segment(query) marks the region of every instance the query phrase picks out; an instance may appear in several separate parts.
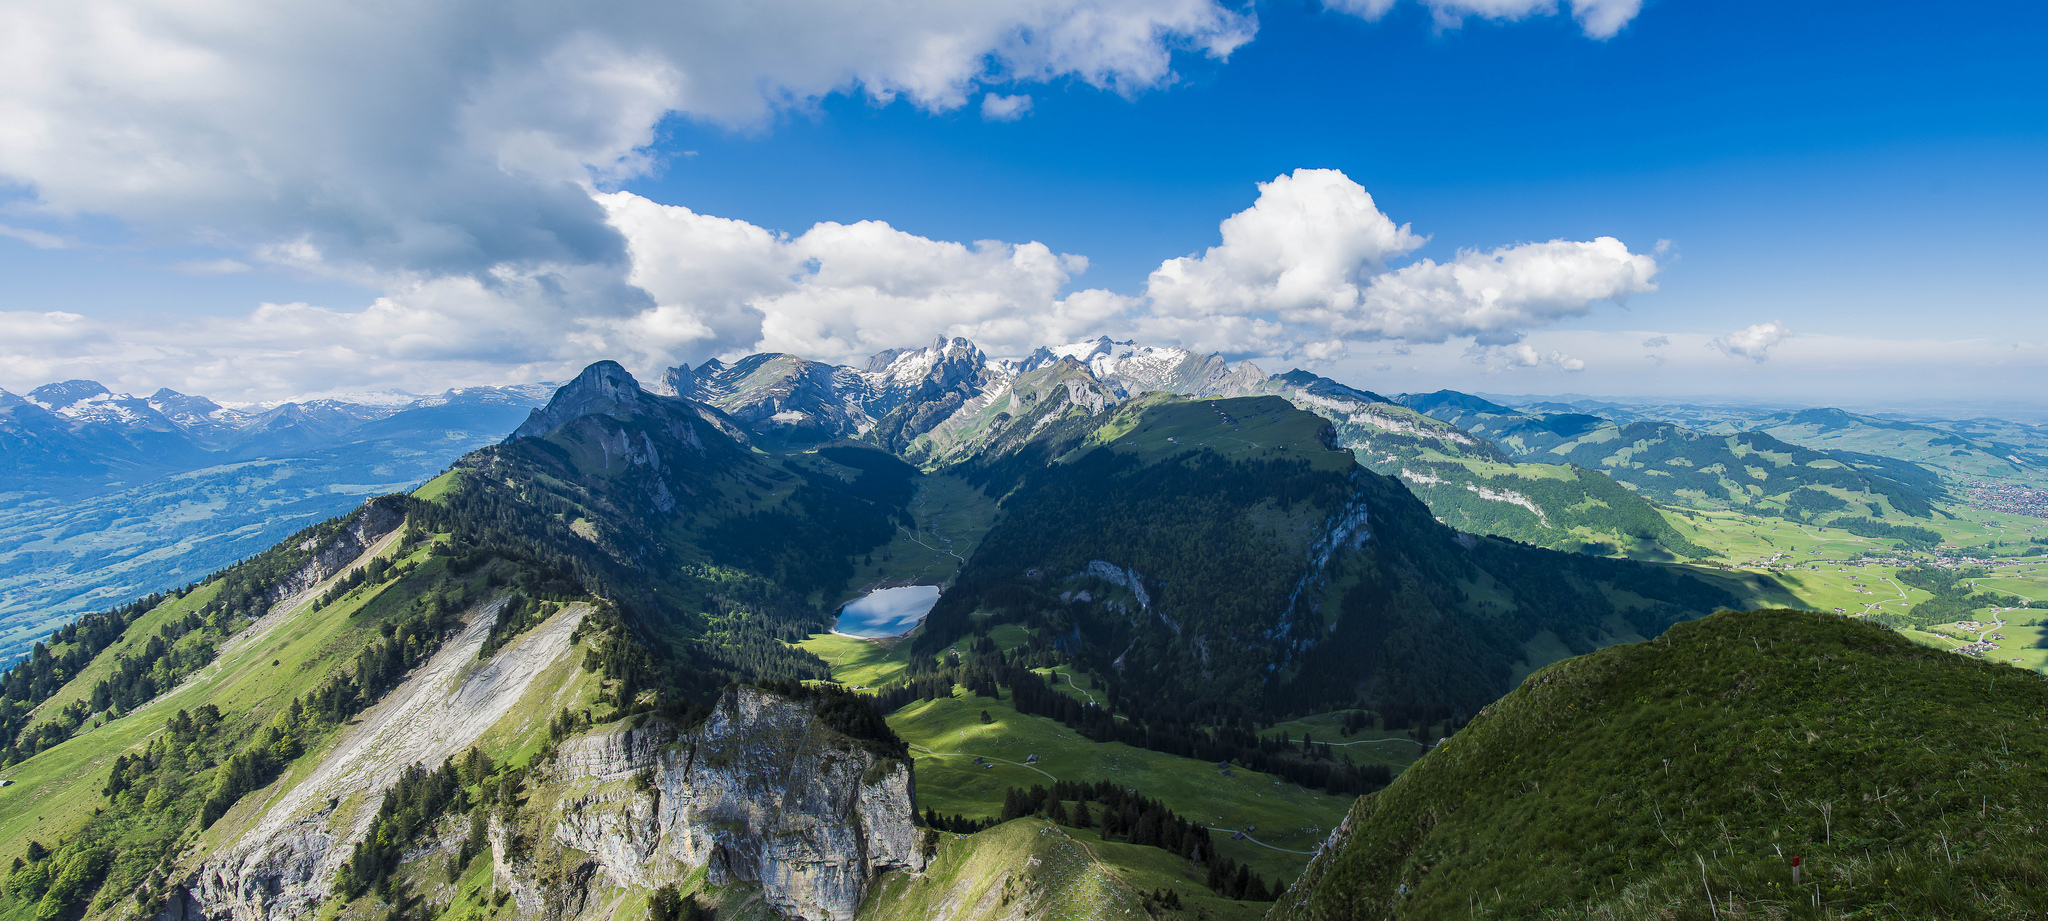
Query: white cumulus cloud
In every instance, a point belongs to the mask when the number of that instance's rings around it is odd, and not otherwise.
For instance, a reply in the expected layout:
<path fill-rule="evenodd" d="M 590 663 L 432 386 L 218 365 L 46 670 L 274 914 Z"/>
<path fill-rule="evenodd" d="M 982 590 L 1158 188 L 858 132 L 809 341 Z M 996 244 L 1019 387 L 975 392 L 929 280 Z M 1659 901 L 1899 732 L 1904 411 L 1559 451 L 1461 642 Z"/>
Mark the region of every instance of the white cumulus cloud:
<path fill-rule="evenodd" d="M 1586 369 L 1585 361 L 1554 349 L 1545 354 L 1526 342 L 1502 345 L 1476 344 L 1466 351 L 1466 359 L 1492 372 L 1514 369 L 1532 369 L 1546 366 L 1567 372 L 1580 372 Z"/>
<path fill-rule="evenodd" d="M 1791 331 L 1781 322 L 1773 321 L 1768 323 L 1754 324 L 1721 337 L 1711 340 L 1710 345 L 1732 358 L 1742 358 L 1761 363 L 1769 358 L 1769 350 L 1791 335 Z"/>
<path fill-rule="evenodd" d="M 1081 336 L 1127 309 L 1130 300 L 1104 291 L 1084 291 L 1062 298 L 1061 290 L 1088 265 L 1085 257 L 1055 253 L 1041 243 L 939 241 L 904 232 L 882 222 L 822 223 L 795 237 L 776 234 L 743 222 L 708 216 L 625 192 L 599 196 L 630 243 L 634 267 L 630 279 L 656 301 L 654 315 L 674 317 L 667 345 L 674 354 L 709 351 L 788 351 L 823 360 L 855 361 L 880 350 L 928 340 L 934 335 L 967 336 L 996 353 L 1023 353 L 1040 344 Z M 640 340 L 626 336 L 619 344 L 627 347 Z"/>
<path fill-rule="evenodd" d="M 375 302 L 354 312 L 307 304 L 266 304 L 250 314 L 120 330 L 68 314 L 14 314 L 0 329 L 21 351 L 5 355 L 15 386 L 48 376 L 147 377 L 185 390 L 245 399 L 350 385 L 436 391 L 449 384 L 563 378 L 591 359 L 614 358 L 641 372 L 716 355 L 781 350 L 833 362 L 857 362 L 875 352 L 944 335 L 971 337 L 993 354 L 1021 355 L 1040 345 L 1109 333 L 1231 355 L 1317 362 L 1341 361 L 1354 343 L 1383 341 L 1399 354 L 1410 344 L 1472 339 L 1473 359 L 1490 368 L 1540 367 L 1579 371 L 1585 362 L 1556 349 L 1543 354 L 1519 342 L 1524 333 L 1588 311 L 1596 303 L 1652 289 L 1656 263 L 1610 238 L 1517 245 L 1394 266 L 1427 240 L 1381 212 L 1366 191 L 1336 170 L 1301 170 L 1263 184 L 1252 206 L 1221 221 L 1219 246 L 1161 263 L 1141 296 L 1073 287 L 1089 260 L 1033 242 L 935 240 L 874 221 L 821 223 L 792 235 L 623 192 L 590 195 L 623 245 L 621 265 L 564 261 L 498 265 L 474 274 L 395 274 Z M 31 355 L 70 349 L 68 362 L 34 364 Z M 187 270 L 231 271 L 228 264 L 201 264 Z M 284 245 L 276 259 L 298 258 Z"/>
<path fill-rule="evenodd" d="M 1177 49 L 1222 58 L 1253 36 L 1253 18 L 1213 0 L 910 0 L 878 6 L 809 0 L 668 3 L 436 0 L 376 7 L 249 0 L 25 0 L 9 6 L 7 30 L 0 31 L 0 176 L 32 191 L 33 206 L 50 215 L 106 214 L 167 240 L 297 255 L 294 264 L 339 272 L 483 274 L 503 264 L 621 263 L 624 245 L 586 188 L 645 170 L 656 125 L 671 114 L 726 126 L 759 126 L 777 111 L 806 108 L 831 93 L 856 93 L 940 111 L 963 107 L 977 84 L 1069 79 L 1129 94 L 1171 83 Z"/>
<path fill-rule="evenodd" d="M 1015 121 L 1028 114 L 1032 107 L 1033 101 L 1031 95 L 1003 95 L 991 92 L 984 96 L 980 111 L 985 120 L 996 122 Z"/>
<path fill-rule="evenodd" d="M 1469 16 L 1500 21 L 1513 21 L 1538 16 L 1555 15 L 1559 10 L 1558 0 L 1420 0 L 1431 12 L 1439 28 L 1459 28 Z M 1571 14 L 1588 37 L 1605 40 L 1614 36 L 1640 13 L 1642 0 L 1570 0 Z M 1397 0 L 1325 0 L 1325 7 L 1375 21 L 1392 9 Z"/>
<path fill-rule="evenodd" d="M 1365 190 L 1338 170 L 1300 170 L 1262 185 L 1255 205 L 1221 223 L 1222 244 L 1197 255 L 1166 261 L 1148 280 L 1149 307 L 1136 323 L 1151 336 L 1181 341 L 1193 348 L 1323 358 L 1341 352 L 1343 342 L 1386 339 L 1433 343 L 1466 336 L 1485 344 L 1512 344 L 1528 329 L 1587 313 L 1595 304 L 1653 291 L 1658 265 L 1652 257 L 1631 252 L 1616 238 L 1519 244 L 1486 251 L 1462 251 L 1446 263 L 1425 258 L 1391 270 L 1387 263 L 1420 247 L 1427 240 L 1381 212 Z"/>

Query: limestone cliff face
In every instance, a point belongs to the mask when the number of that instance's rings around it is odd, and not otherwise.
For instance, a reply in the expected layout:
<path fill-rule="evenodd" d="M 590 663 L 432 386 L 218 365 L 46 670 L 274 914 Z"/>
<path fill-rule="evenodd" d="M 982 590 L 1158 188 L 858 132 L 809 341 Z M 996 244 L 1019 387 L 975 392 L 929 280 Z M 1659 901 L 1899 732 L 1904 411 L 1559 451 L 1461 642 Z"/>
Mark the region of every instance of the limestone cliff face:
<path fill-rule="evenodd" d="M 554 812 L 537 831 L 550 837 L 550 844 L 585 854 L 610 885 L 651 887 L 686 875 L 702 865 L 714 886 L 739 881 L 759 883 L 765 901 L 790 916 L 816 921 L 850 920 L 877 873 L 894 868 L 921 869 L 910 768 L 905 762 L 875 754 L 824 726 L 803 705 L 756 689 L 729 690 L 707 723 L 682 734 L 661 725 L 591 735 L 565 743 L 545 777 L 562 791 Z M 519 862 L 500 862 L 514 893 L 533 897 L 521 907 L 546 911 L 546 893 L 521 879 Z"/>
<path fill-rule="evenodd" d="M 365 503 L 340 532 L 316 547 L 302 545 L 301 549 L 314 551 L 312 558 L 297 570 L 278 582 L 266 599 L 274 603 L 298 594 L 345 570 L 360 558 L 370 546 L 397 528 L 405 520 L 398 503 L 379 498 Z"/>
<path fill-rule="evenodd" d="M 555 921 L 607 917 L 622 893 L 681 881 L 703 867 L 711 884 L 757 883 L 762 900 L 789 917 L 813 921 L 849 921 L 879 873 L 892 868 L 922 869 L 910 767 L 828 729 L 802 704 L 754 688 L 728 690 L 707 722 L 684 732 L 654 719 L 639 728 L 614 727 L 567 740 L 531 780 L 529 803 L 508 824 L 494 814 L 488 827 L 496 886 L 512 894 L 519 917 Z M 332 891 L 335 874 L 363 835 L 381 797 L 408 763 L 436 764 L 466 747 L 510 715 L 504 710 L 548 664 L 566 653 L 579 610 L 559 615 L 480 668 L 468 668 L 491 619 L 484 615 L 344 739 L 313 774 L 290 790 L 273 792 L 256 822 L 189 876 L 162 921 L 280 921 L 313 917 Z M 459 832 L 424 842 L 406 861 L 436 868 L 460 845 Z M 365 794 L 344 819 L 335 809 L 353 789 Z"/>

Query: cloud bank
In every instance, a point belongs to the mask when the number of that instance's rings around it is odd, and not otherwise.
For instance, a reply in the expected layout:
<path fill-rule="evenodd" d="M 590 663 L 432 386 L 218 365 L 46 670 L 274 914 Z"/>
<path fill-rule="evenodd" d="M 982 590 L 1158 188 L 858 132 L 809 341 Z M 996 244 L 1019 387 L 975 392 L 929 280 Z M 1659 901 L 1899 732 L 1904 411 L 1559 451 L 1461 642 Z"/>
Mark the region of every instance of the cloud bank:
<path fill-rule="evenodd" d="M 758 131 L 779 111 L 808 108 L 826 95 L 846 92 L 942 112 L 965 106 L 976 85 L 1070 79 L 1127 95 L 1170 84 L 1176 51 L 1222 59 L 1254 36 L 1254 19 L 1214 0 L 915 0 L 877 5 L 795 0 L 666 3 L 445 0 L 377 6 L 221 0 L 205 4 L 152 0 L 29 0 L 12 6 L 0 43 L 0 174 L 33 189 L 33 208 L 48 215 L 107 214 L 164 240 L 250 249 L 273 260 L 380 282 L 403 273 L 488 275 L 502 265 L 621 263 L 625 245 L 587 188 L 648 170 L 657 123 L 672 116 Z M 1021 116 L 1024 96 L 984 105 L 993 118 Z"/>
<path fill-rule="evenodd" d="M 1655 287 L 1656 262 L 1611 238 L 1519 244 L 1397 264 L 1428 241 L 1379 210 L 1367 191 L 1336 170 L 1299 170 L 1260 185 L 1253 204 L 1219 223 L 1219 245 L 1161 263 L 1140 295 L 1074 287 L 1088 260 L 1035 242 L 933 240 L 879 222 L 821 223 L 795 236 L 619 191 L 590 196 L 623 244 L 623 274 L 607 264 L 499 265 L 486 274 L 401 278 L 366 309 L 350 312 L 303 304 L 267 304 L 250 314 L 153 329 L 117 328 L 71 314 L 0 314 L 0 350 L 16 386 L 61 377 L 155 373 L 178 389 L 232 396 L 278 395 L 343 385 L 437 390 L 451 383 L 560 378 L 595 358 L 617 358 L 645 371 L 715 355 L 781 350 L 841 363 L 938 335 L 970 337 L 994 354 L 1025 354 L 1037 346 L 1106 333 L 1245 357 L 1308 363 L 1341 359 L 1358 343 L 1472 341 L 1471 360 L 1494 370 L 1547 366 L 1576 372 L 1585 362 L 1556 350 L 1544 355 L 1519 342 L 1526 333 Z"/>
<path fill-rule="evenodd" d="M 51 229 L 120 227 L 125 247 L 207 247 L 233 256 L 178 262 L 175 271 L 206 276 L 280 266 L 381 291 L 366 308 L 266 303 L 252 313 L 139 329 L 65 313 L 13 313 L 0 320 L 0 351 L 11 385 L 68 374 L 143 376 L 232 397 L 372 384 L 437 389 L 442 383 L 556 375 L 594 357 L 628 356 L 651 365 L 765 347 L 843 359 L 945 332 L 1016 350 L 1066 336 L 1118 331 L 1236 353 L 1332 358 L 1357 341 L 1471 336 L 1498 345 L 1604 300 L 1651 290 L 1656 263 L 1610 239 L 1522 244 L 1404 263 L 1426 240 L 1381 214 L 1366 191 L 1334 171 L 1302 171 L 1265 183 L 1252 207 L 1225 220 L 1219 246 L 1163 264 L 1143 293 L 1071 290 L 1087 260 L 1033 243 L 929 241 L 876 222 L 819 225 L 793 237 L 603 190 L 659 166 L 656 128 L 671 117 L 754 132 L 839 93 L 948 113 L 974 104 L 990 122 L 1028 117 L 1031 85 L 1066 80 L 1129 96 L 1172 85 L 1176 56 L 1225 60 L 1257 32 L 1251 10 L 1213 0 L 910 0 L 876 6 L 807 0 L 672 3 L 440 0 L 376 7 L 225 0 L 22 0 L 0 32 L 0 189 L 9 189 L 7 236 L 44 248 L 76 245 Z M 1561 12 L 1555 4 L 1525 0 L 1424 0 L 1443 26 L 1473 17 L 1507 21 Z M 1636 14 L 1631 1 L 1572 0 L 1569 11 L 1589 37 L 1606 38 Z M 1373 19 L 1389 0 L 1353 0 L 1331 8 Z"/>

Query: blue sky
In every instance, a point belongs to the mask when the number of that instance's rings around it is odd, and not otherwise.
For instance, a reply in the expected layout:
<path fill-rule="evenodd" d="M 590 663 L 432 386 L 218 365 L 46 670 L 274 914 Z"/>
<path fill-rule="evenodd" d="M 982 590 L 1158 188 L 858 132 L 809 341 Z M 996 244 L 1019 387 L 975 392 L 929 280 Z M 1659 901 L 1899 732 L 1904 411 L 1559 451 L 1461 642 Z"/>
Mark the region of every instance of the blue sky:
<path fill-rule="evenodd" d="M 1007 299 L 1062 298 L 1090 288 L 1133 299 L 1099 331 L 1206 343 L 1183 325 L 1138 323 L 1154 269 L 1219 244 L 1218 223 L 1257 201 L 1260 184 L 1302 168 L 1340 170 L 1387 217 L 1429 241 L 1391 254 L 1387 267 L 1540 241 L 1613 238 L 1655 263 L 1654 292 L 1632 287 L 1625 308 L 1597 299 L 1483 334 L 1527 349 L 1444 332 L 1402 339 L 1379 327 L 1343 335 L 1342 353 L 1315 349 L 1315 323 L 1239 355 L 1268 364 L 1304 364 L 1375 389 L 1721 395 L 1828 403 L 2039 392 L 2048 379 L 2048 313 L 2041 264 L 2048 200 L 2048 11 L 2021 2 L 1936 10 L 1907 3 L 1758 3 L 1651 0 L 1610 39 L 1594 39 L 1567 13 L 1446 26 L 1421 4 L 1405 1 L 1371 22 L 1310 3 L 1256 4 L 1256 35 L 1223 58 L 1182 47 L 1171 54 L 1172 74 L 1119 95 L 1073 73 L 1006 82 L 1002 55 L 950 103 L 914 86 L 890 103 L 874 99 L 874 83 L 810 82 L 764 64 L 755 81 L 788 80 L 779 101 L 677 103 L 645 121 L 653 140 L 628 169 L 606 164 L 608 146 L 582 159 L 589 186 L 801 238 L 818 222 L 880 221 L 924 241 L 1037 243 L 1088 262 L 1056 279 L 990 281 Z M 408 225 L 402 189 L 353 212 L 318 200 L 272 207 L 292 190 L 209 211 L 229 193 L 201 187 L 188 199 L 63 191 L 121 175 L 65 176 L 49 157 L 8 156 L 0 138 L 0 170 L 16 188 L 0 247 L 0 315 L 75 314 L 60 333 L 39 319 L 12 352 L 0 346 L 0 386 L 16 389 L 72 372 L 257 398 L 313 389 L 427 385 L 550 376 L 608 349 L 637 348 L 640 366 L 797 341 L 853 353 L 882 340 L 823 330 L 777 339 L 731 318 L 776 311 L 753 293 L 684 321 L 695 335 L 649 320 L 659 303 L 690 312 L 712 293 L 616 279 L 536 286 L 562 296 L 509 294 L 484 270 L 357 243 Z M 338 154 L 308 185 L 380 189 L 407 161 L 372 136 L 360 161 Z M 231 347 L 137 348 L 135 330 L 181 329 L 170 341 L 246 320 L 265 303 L 308 306 L 259 316 L 263 334 Z M 497 315 L 489 305 L 454 306 L 453 278 L 486 279 L 470 296 L 525 304 L 502 338 L 465 338 L 445 330 Z M 376 112 L 319 125 L 344 151 L 397 116 Z M 1029 110 L 1010 122 L 984 119 L 985 94 L 1029 94 Z M 478 221 L 560 227 L 542 208 L 490 211 Z M 949 308 L 941 295 L 919 295 L 924 326 L 946 333 Z M 1737 330 L 1776 323 L 1754 354 L 1724 347 Z M 538 352 L 514 339 L 579 336 L 584 348 Z M 172 125 L 152 152 L 173 158 L 192 149 Z M 788 253 L 830 266 L 846 255 L 818 244 Z M 500 268 L 542 259 L 524 251 L 477 257 Z M 429 344 L 380 352 L 378 334 Z M 674 242 L 670 261 L 716 258 Z M 592 316 L 625 317 L 592 333 Z M 506 197 L 479 187 L 475 202 Z"/>
<path fill-rule="evenodd" d="M 816 114 L 785 115 L 770 131 L 742 134 L 671 121 L 664 148 L 696 153 L 625 187 L 660 200 L 793 232 L 822 220 L 881 219 L 915 233 L 948 239 L 1036 240 L 1092 259 L 1086 283 L 1134 291 L 1160 260 L 1214 245 L 1216 221 L 1248 203 L 1252 184 L 1299 167 L 1337 167 L 1366 187 L 1390 215 L 1434 236 L 1429 252 L 1523 240 L 1615 234 L 1634 244 L 1679 243 L 1687 285 L 1646 299 L 1702 310 L 1748 298 L 1768 310 L 1794 310 L 1816 300 L 1829 314 L 1869 302 L 1901 308 L 1970 291 L 1987 334 L 2039 307 L 2042 272 L 2023 257 L 2047 244 L 2048 66 L 2039 52 L 2048 8 L 2011 5 L 2015 18 L 1930 16 L 1920 4 L 1654 2 L 1614 40 L 1589 42 L 1567 18 L 1433 30 L 1426 10 L 1406 5 L 1372 24 L 1303 3 L 1259 6 L 1259 37 L 1222 64 L 1183 57 L 1184 83 L 1129 100 L 1072 83 L 1034 91 L 1032 114 L 1014 123 L 987 123 L 970 110 L 937 116 L 835 96 Z M 1888 311 L 1851 318 L 1873 331 L 1920 333 L 1919 317 Z"/>
<path fill-rule="evenodd" d="M 1808 203 L 1891 212 L 1890 197 L 1964 221 L 1995 216 L 2015 183 L 2040 186 L 2021 158 L 2041 153 L 2047 105 L 2036 29 L 1986 29 L 1981 23 L 1853 4 L 1654 4 L 1613 41 L 1589 42 L 1565 19 L 1432 30 L 1425 10 L 1404 6 L 1376 24 L 1295 3 L 1260 7 L 1259 37 L 1222 64 L 1183 56 L 1181 85 L 1128 100 L 1069 82 L 1036 90 L 1033 113 L 1016 123 L 986 123 L 971 110 L 937 115 L 834 96 L 815 114 L 787 114 L 766 131 L 737 133 L 672 119 L 662 147 L 698 153 L 626 188 L 775 227 L 797 230 L 819 220 L 880 218 L 931 237 L 1033 239 L 1127 263 L 1128 282 L 1139 282 L 1159 259 L 1212 244 L 1214 220 L 1243 206 L 1250 183 L 1302 166 L 1342 168 L 1398 213 L 1427 212 L 1432 224 L 1489 243 L 1504 234 L 1591 233 L 1614 225 L 1695 227 L 1718 236 L 1753 232 L 1749 209 L 1783 215 L 1788 192 Z M 1870 230 L 1820 221 L 1837 232 Z"/>

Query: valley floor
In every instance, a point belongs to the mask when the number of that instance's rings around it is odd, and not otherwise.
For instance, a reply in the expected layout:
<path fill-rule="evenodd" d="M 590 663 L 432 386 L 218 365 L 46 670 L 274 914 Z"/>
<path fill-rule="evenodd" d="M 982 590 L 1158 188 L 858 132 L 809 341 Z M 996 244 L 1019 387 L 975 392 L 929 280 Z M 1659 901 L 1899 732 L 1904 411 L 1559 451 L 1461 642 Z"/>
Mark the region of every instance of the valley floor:
<path fill-rule="evenodd" d="M 1121 744 L 1093 742 L 1054 720 L 1018 713 L 1007 698 L 978 697 L 959 687 L 952 698 L 912 703 L 888 717 L 889 726 L 912 747 L 920 808 L 969 818 L 996 817 L 1002 809 L 1005 790 L 1064 781 L 1108 781 L 1160 800 L 1184 818 L 1206 825 L 1221 854 L 1276 882 L 1291 881 L 1350 806 L 1354 797 L 1330 795 L 1236 766 L 1226 771 L 1217 765 Z M 874 687 L 898 676 L 904 669 L 907 644 L 820 634 L 802 645 L 832 663 L 835 679 L 850 686 Z M 1288 731 L 1296 740 L 1308 732 L 1362 764 L 1385 764 L 1398 772 L 1423 752 L 1421 743 L 1370 729 L 1346 738 L 1337 719 L 1327 717 L 1281 724 L 1268 734 Z M 1013 624 L 992 629 L 991 637 L 1004 647 L 1022 644 L 1024 632 Z M 1070 674 L 1058 687 L 1084 701 L 1095 690 L 1084 676 L 1076 687 Z M 1068 828 L 1066 833 L 1089 836 L 1088 830 Z"/>
<path fill-rule="evenodd" d="M 1913 523 L 1943 534 L 1944 545 L 1931 554 L 1901 551 L 1895 541 L 1863 537 L 1840 530 L 1730 512 L 1688 511 L 1668 515 L 1688 538 L 1721 554 L 1726 563 L 1723 577 L 1751 587 L 1754 604 L 1774 604 L 1861 616 L 1904 613 L 1933 595 L 1898 581 L 1899 571 L 1921 563 L 1948 568 L 1982 567 L 1990 574 L 1969 580 L 1977 592 L 2007 596 L 2009 604 L 1975 608 L 1969 617 L 1992 628 L 1935 627 L 1901 630 L 1902 635 L 1936 648 L 1959 649 L 1982 640 L 1981 657 L 2048 674 L 2048 609 L 2026 607 L 2029 602 L 2048 601 L 2048 546 L 2032 540 L 2048 536 L 2048 520 L 1969 506 L 1946 506 L 1947 516 Z"/>

